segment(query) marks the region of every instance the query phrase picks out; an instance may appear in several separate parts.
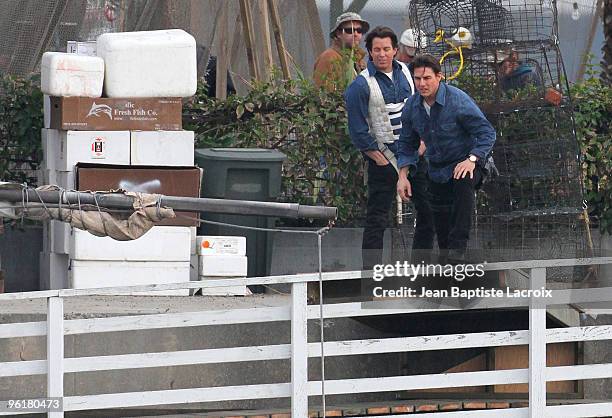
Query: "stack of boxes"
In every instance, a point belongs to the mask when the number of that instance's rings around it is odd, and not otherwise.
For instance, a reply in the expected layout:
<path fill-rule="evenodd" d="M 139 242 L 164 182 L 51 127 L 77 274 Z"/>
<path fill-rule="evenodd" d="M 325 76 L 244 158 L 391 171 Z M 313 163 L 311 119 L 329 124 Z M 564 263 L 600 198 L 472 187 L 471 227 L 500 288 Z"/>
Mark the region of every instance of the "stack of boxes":
<path fill-rule="evenodd" d="M 247 277 L 246 237 L 238 236 L 198 236 L 196 241 L 197 253 L 197 257 L 198 275 L 197 280 L 210 282 L 217 279 L 240 278 Z M 211 295 L 237 295 L 244 296 L 251 293 L 245 285 L 236 285 L 234 286 L 219 286 L 207 287 L 202 289 L 202 294 Z"/>
<path fill-rule="evenodd" d="M 40 176 L 40 184 L 55 184 L 66 189 L 83 190 L 108 190 L 121 188 L 125 190 L 170 195 L 199 197 L 201 171 L 194 167 L 194 132 L 181 130 L 182 97 L 194 95 L 197 83 L 195 39 L 182 30 L 104 34 L 97 39 L 96 56 L 58 53 L 44 53 L 42 65 L 41 84 L 45 99 L 45 128 L 41 131 L 44 156 Z M 97 237 L 58 221 L 45 222 L 43 251 L 40 256 L 41 272 L 41 289 L 84 288 L 185 282 L 190 280 L 190 261 L 195 254 L 196 220 L 178 217 L 154 227 L 142 237 L 134 241 L 120 242 L 108 237 Z M 151 294 L 187 295 L 188 289 Z"/>

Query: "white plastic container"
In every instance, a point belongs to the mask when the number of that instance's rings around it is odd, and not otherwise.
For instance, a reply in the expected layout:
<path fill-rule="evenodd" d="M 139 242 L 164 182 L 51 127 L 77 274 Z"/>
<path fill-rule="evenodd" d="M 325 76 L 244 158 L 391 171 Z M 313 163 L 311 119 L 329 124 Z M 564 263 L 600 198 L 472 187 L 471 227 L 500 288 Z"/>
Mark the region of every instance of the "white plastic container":
<path fill-rule="evenodd" d="M 104 90 L 107 97 L 188 97 L 196 92 L 197 82 L 196 42 L 193 36 L 180 29 L 152 31 L 113 33 L 106 33 L 99 36 L 97 40 L 97 55 L 105 60 L 105 77 Z"/>
<path fill-rule="evenodd" d="M 104 76 L 104 60 L 99 57 L 88 56 L 58 52 L 45 52 L 42 57 L 41 68 L 41 89 L 43 93 L 52 96 L 101 97 L 102 91 Z"/>
<path fill-rule="evenodd" d="M 69 241 L 69 250 L 70 258 L 74 260 L 138 261 L 180 261 L 189 262 L 191 253 L 191 227 L 155 226 L 140 238 L 129 241 L 118 241 L 108 237 L 98 237 L 75 227 Z M 68 224 L 63 224 L 68 226 L 68 234 L 70 233 Z"/>
<path fill-rule="evenodd" d="M 194 166 L 194 132 L 190 131 L 131 131 L 131 165 L 153 165 L 176 166 Z"/>
<path fill-rule="evenodd" d="M 227 255 L 199 255 L 199 276 L 210 277 L 245 277 L 247 274 L 247 256 Z"/>
<path fill-rule="evenodd" d="M 189 261 L 183 262 L 153 262 L 131 261 L 106 261 L 72 260 L 69 275 L 71 287 L 77 289 L 130 286 L 180 283 L 189 282 L 190 272 L 190 266 Z M 143 292 L 119 292 L 115 294 L 132 294 L 158 296 L 172 295 L 177 296 L 189 296 L 189 289 Z"/>
<path fill-rule="evenodd" d="M 80 162 L 128 165 L 130 164 L 130 131 L 66 131 L 51 129 L 43 129 L 42 133 L 45 167 L 50 170 L 67 171 L 73 171 L 74 165 Z"/>
<path fill-rule="evenodd" d="M 197 253 L 200 255 L 225 255 L 246 256 L 246 237 L 240 236 L 197 236 L 196 243 Z"/>

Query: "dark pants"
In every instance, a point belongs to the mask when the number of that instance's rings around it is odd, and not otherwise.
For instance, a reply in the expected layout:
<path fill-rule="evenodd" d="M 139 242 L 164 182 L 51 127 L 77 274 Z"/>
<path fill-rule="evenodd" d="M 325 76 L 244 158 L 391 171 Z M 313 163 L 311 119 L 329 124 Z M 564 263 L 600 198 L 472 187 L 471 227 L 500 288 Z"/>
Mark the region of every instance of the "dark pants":
<path fill-rule="evenodd" d="M 395 202 L 397 193 L 396 189 L 398 177 L 396 170 L 390 163 L 385 166 L 379 166 L 372 160 L 367 158 L 368 164 L 367 173 L 368 179 L 367 183 L 368 191 L 366 222 L 363 235 L 362 248 L 363 266 L 364 270 L 368 270 L 372 269 L 374 265 L 382 263 L 383 245 L 383 240 L 384 232 L 388 225 L 390 212 L 393 202 Z"/>
<path fill-rule="evenodd" d="M 417 263 L 421 253 L 425 256 L 428 251 L 433 249 L 434 227 L 434 218 L 430 203 L 429 188 L 429 182 L 427 174 L 427 162 L 421 157 L 418 164 L 416 173 L 408 175 L 412 190 L 412 201 L 414 204 L 416 212 L 416 223 L 415 227 L 412 247 L 413 253 L 412 258 Z"/>
<path fill-rule="evenodd" d="M 462 179 L 456 180 L 452 178 L 446 183 L 429 182 L 429 191 L 431 195 L 431 204 L 434 215 L 434 222 L 439 246 L 441 253 L 448 252 L 448 259 L 460 259 L 464 257 L 468 242 L 475 201 L 474 192 L 481 182 L 482 178 L 482 169 L 478 165 L 474 171 L 474 178 L 470 180 L 469 175 Z"/>

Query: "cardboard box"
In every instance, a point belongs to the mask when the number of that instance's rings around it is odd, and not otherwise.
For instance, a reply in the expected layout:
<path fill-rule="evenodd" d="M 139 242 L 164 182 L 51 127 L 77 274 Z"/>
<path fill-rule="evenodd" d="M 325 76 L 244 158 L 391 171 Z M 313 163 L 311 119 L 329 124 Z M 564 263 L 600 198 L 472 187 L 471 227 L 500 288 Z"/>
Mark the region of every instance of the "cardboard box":
<path fill-rule="evenodd" d="M 199 276 L 212 277 L 246 277 L 247 273 L 247 267 L 248 261 L 246 256 L 226 255 L 199 255 Z"/>
<path fill-rule="evenodd" d="M 199 197 L 202 171 L 196 167 L 131 166 L 94 164 L 83 163 L 76 165 L 77 189 L 98 191 L 122 189 L 128 191 L 154 193 L 170 196 Z M 181 216 L 198 217 L 200 213 L 184 212 L 176 212 L 177 218 L 164 220 L 160 225 L 185 226 L 197 226 L 200 222 L 191 219 L 181 218 Z"/>
<path fill-rule="evenodd" d="M 73 171 L 73 167 L 78 163 L 87 162 L 96 162 L 108 164 L 130 164 L 130 133 L 126 131 L 65 131 L 53 129 L 42 129 L 42 135 L 44 154 L 44 164 L 46 169 L 62 171 Z"/>
<path fill-rule="evenodd" d="M 69 275 L 71 288 L 79 289 L 130 286 L 159 284 L 165 284 L 189 282 L 190 274 L 190 268 L 189 261 L 181 262 L 115 261 L 72 260 Z M 178 290 L 138 292 L 132 294 L 158 296 L 189 296 L 189 289 L 178 289 Z M 116 294 L 130 294 L 122 292 Z"/>
<path fill-rule="evenodd" d="M 196 240 L 197 253 L 200 255 L 227 255 L 246 256 L 246 237 L 240 236 L 198 236 Z"/>
<path fill-rule="evenodd" d="M 54 129 L 67 130 L 104 130 L 108 131 L 127 130 L 141 130 L 145 131 L 158 130 L 176 131 L 182 129 L 182 102 L 180 98 L 98 98 L 76 97 L 50 97 L 50 111 L 49 126 Z"/>
<path fill-rule="evenodd" d="M 131 131 L 131 165 L 152 165 L 175 166 L 194 166 L 194 131 Z"/>

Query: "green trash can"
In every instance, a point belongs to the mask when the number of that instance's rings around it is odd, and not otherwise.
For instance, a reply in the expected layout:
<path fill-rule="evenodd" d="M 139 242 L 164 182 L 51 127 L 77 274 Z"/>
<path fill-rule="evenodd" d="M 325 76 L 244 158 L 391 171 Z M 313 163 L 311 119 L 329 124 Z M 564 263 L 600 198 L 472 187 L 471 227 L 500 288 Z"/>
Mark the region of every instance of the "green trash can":
<path fill-rule="evenodd" d="M 286 157 L 282 152 L 276 150 L 253 148 L 207 148 L 195 150 L 195 162 L 203 171 L 201 197 L 213 198 L 264 201 L 273 201 L 279 196 L 281 188 L 282 164 Z M 269 276 L 272 238 L 270 233 L 207 224 L 203 223 L 198 230 L 198 235 L 222 235 L 245 236 L 247 240 L 248 277 Z M 273 227 L 275 218 L 250 215 L 218 214 L 210 214 L 202 213 L 202 218 L 207 220 L 254 227 L 267 228 Z"/>

